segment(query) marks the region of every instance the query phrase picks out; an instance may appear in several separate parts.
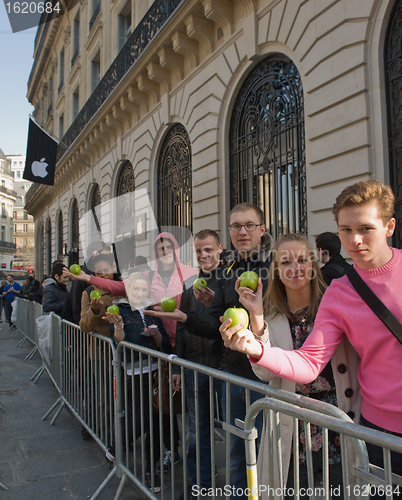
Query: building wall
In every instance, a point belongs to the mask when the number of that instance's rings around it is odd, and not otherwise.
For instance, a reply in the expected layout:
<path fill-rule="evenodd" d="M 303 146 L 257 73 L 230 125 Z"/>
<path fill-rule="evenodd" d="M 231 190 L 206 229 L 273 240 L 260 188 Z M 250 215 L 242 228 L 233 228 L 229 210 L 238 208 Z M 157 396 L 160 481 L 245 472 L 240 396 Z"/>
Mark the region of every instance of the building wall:
<path fill-rule="evenodd" d="M 81 217 L 88 209 L 89 194 L 94 181 L 99 184 L 103 203 L 114 196 L 118 168 L 122 160 L 130 160 L 134 168 L 136 188 L 145 188 L 155 212 L 158 187 L 156 167 L 163 139 L 172 123 L 182 123 L 189 134 L 192 150 L 193 232 L 207 227 L 220 231 L 225 245 L 229 242 L 226 226 L 229 209 L 228 147 L 229 125 L 234 101 L 245 79 L 259 61 L 271 54 L 285 54 L 296 64 L 302 79 L 305 96 L 305 128 L 306 138 L 308 230 L 310 238 L 323 231 L 337 231 L 330 210 L 337 194 L 348 184 L 371 177 L 389 182 L 385 96 L 383 69 L 383 45 L 387 23 L 394 0 L 266 0 L 241 2 L 206 0 L 185 2 L 171 18 L 162 31 L 147 48 L 73 144 L 73 148 L 92 168 L 67 153 L 58 164 L 54 188 L 42 187 L 30 198 L 27 207 L 34 216 L 37 233 L 49 217 L 54 229 L 57 210 L 62 210 L 65 242 L 70 239 L 69 210 L 71 198 L 77 197 Z M 101 69 L 103 74 L 116 53 L 116 17 L 112 15 L 102 17 L 102 26 L 84 44 L 86 52 L 82 54 L 79 73 L 73 68 L 66 78 L 69 83 L 57 101 L 53 117 L 64 113 L 71 124 L 70 102 L 77 77 L 89 97 L 88 65 L 97 46 L 104 48 Z M 55 32 L 53 62 L 65 39 L 66 26 L 75 17 L 72 11 Z M 48 78 L 46 71 L 28 91 L 32 103 L 37 105 L 41 86 Z M 102 229 L 113 239 L 113 222 L 108 212 L 102 215 Z M 84 19 L 86 2 L 78 5 Z"/>
<path fill-rule="evenodd" d="M 15 251 L 15 247 L 13 244 L 13 228 L 12 224 L 13 220 L 13 206 L 16 200 L 16 194 L 13 189 L 13 177 L 11 171 L 11 162 L 4 153 L 0 150 L 0 266 L 4 268 L 11 268 Z"/>
<path fill-rule="evenodd" d="M 17 246 L 14 254 L 13 267 L 17 266 L 29 270 L 34 269 L 35 263 L 35 255 L 34 236 L 35 232 L 33 216 L 29 214 L 25 209 L 25 197 L 27 192 L 33 183 L 23 179 L 23 174 L 25 166 L 25 156 L 19 155 L 9 155 L 7 156 L 11 163 L 11 172 L 14 180 L 13 187 L 17 197 L 13 207 L 12 219 L 13 227 L 12 241 Z"/>

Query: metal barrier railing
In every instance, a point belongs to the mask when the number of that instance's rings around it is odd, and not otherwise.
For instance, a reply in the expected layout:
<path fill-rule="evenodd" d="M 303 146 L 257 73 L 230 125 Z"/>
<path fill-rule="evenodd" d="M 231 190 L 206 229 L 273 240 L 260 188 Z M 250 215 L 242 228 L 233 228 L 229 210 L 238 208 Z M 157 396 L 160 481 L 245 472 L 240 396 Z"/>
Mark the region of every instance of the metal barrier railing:
<path fill-rule="evenodd" d="M 298 440 L 298 428 L 297 423 L 299 419 L 339 433 L 341 437 L 342 447 L 343 493 L 345 497 L 366 498 L 370 496 L 370 484 L 384 493 L 380 496 L 392 498 L 393 485 L 397 487 L 402 486 L 402 477 L 392 473 L 390 454 L 391 450 L 402 455 L 402 439 L 395 436 L 355 424 L 351 421 L 337 419 L 332 416 L 307 409 L 296 408 L 287 402 L 272 398 L 264 398 L 250 406 L 246 416 L 244 427 L 246 437 L 254 428 L 255 419 L 260 411 L 268 410 L 270 415 L 270 421 L 277 421 L 277 414 L 284 414 L 294 418 L 294 448 Z M 380 468 L 369 464 L 364 442 L 371 443 L 383 448 L 385 468 L 382 472 Z M 284 492 L 284 486 L 279 480 L 279 484 L 275 484 L 275 479 L 271 473 L 270 492 L 266 486 L 253 482 L 249 485 L 252 491 L 267 492 L 267 497 L 272 498 L 277 495 L 278 491 Z M 323 486 L 319 487 L 322 498 L 330 499 L 329 474 L 328 460 L 323 461 Z M 246 450 L 248 467 L 255 468 L 256 460 L 255 442 L 246 438 Z M 348 466 L 351 462 L 346 442 L 349 437 L 355 453 L 352 470 L 357 482 L 353 484 Z M 271 458 L 279 451 L 275 448 L 280 442 L 280 431 L 278 427 L 278 441 L 273 442 L 270 450 Z M 328 436 L 325 432 L 323 447 L 328 448 Z M 308 487 L 314 491 L 315 486 L 310 476 Z M 296 464 L 293 477 L 297 477 Z M 283 494 L 278 496 L 283 499 Z M 295 483 L 295 491 L 298 489 Z"/>
<path fill-rule="evenodd" d="M 111 339 L 95 333 L 86 334 L 76 325 L 67 321 L 62 320 L 62 338 L 63 338 L 61 359 L 63 368 L 62 373 L 63 400 L 99 444 L 106 450 L 114 440 L 114 432 L 113 428 L 114 412 L 112 365 L 115 350 Z"/>
<path fill-rule="evenodd" d="M 46 370 L 59 392 L 60 398 L 45 415 L 43 420 L 60 404 L 51 424 L 55 422 L 63 407 L 67 406 L 103 449 L 112 449 L 116 459 L 115 466 L 90 499 L 95 500 L 114 476 L 121 479 L 115 498 L 119 499 L 128 480 L 142 497 L 154 499 L 159 487 L 161 499 L 177 499 L 177 491 L 182 488 L 187 499 L 188 476 L 201 485 L 201 470 L 207 462 L 210 469 L 210 491 L 207 498 L 220 498 L 218 491 L 222 492 L 222 481 L 230 485 L 230 441 L 233 434 L 244 439 L 248 474 L 249 498 L 257 499 L 256 492 L 262 493 L 262 498 L 283 498 L 284 485 L 272 469 L 268 471 L 268 484 L 258 485 L 255 419 L 260 411 L 265 410 L 268 433 L 275 432 L 276 439 L 271 448 L 270 466 L 277 460 L 280 471 L 281 461 L 279 414 L 290 416 L 294 423 L 293 455 L 298 457 L 298 419 L 306 423 L 307 466 L 308 484 L 312 489 L 314 484 L 309 424 L 320 425 L 323 429 L 323 470 L 324 498 L 329 498 L 328 430 L 338 432 L 341 438 L 343 486 L 345 498 L 364 498 L 369 484 L 383 487 L 386 492 L 393 483 L 402 486 L 402 478 L 392 473 L 389 449 L 402 454 L 402 439 L 353 424 L 349 417 L 338 408 L 322 402 L 276 389 L 264 383 L 247 379 L 178 358 L 173 359 L 165 354 L 122 341 L 115 350 L 111 339 L 94 333 L 85 334 L 75 325 L 52 314 L 52 357 L 50 361 L 43 358 L 42 371 Z M 183 451 L 183 467 L 172 464 L 169 474 L 163 471 L 162 454 L 168 448 L 173 449 L 174 420 L 172 395 L 169 399 L 169 414 L 154 413 L 152 405 L 152 383 L 150 375 L 157 369 L 160 385 L 162 361 L 169 364 L 169 384 L 171 391 L 173 367 L 178 367 L 182 379 L 181 412 L 177 417 L 180 424 L 182 444 L 188 431 L 185 411 L 186 377 L 190 372 L 194 389 L 196 443 L 191 472 L 187 455 Z M 199 436 L 200 406 L 197 400 L 200 393 L 199 379 L 207 378 L 209 405 L 209 457 L 201 456 L 200 449 L 203 439 Z M 244 422 L 236 420 L 234 425 L 230 413 L 230 386 L 244 387 L 247 410 Z M 379 445 L 384 449 L 385 463 L 384 470 L 369 465 L 365 444 L 362 440 Z M 226 412 L 218 419 L 215 411 L 216 399 L 214 384 L 218 380 L 226 387 Z M 225 432 L 225 446 L 217 452 L 214 429 L 221 427 Z M 23 334 L 38 341 L 32 328 L 35 322 L 18 324 Z M 295 498 L 298 498 L 298 460 L 294 460 Z M 261 399 L 251 405 L 251 391 L 261 394 Z M 279 492 L 262 492 L 261 487 L 277 486 Z M 225 474 L 215 477 L 215 467 L 225 468 Z M 160 456 L 160 487 L 156 466 Z M 170 432 L 170 443 L 166 445 L 165 433 Z"/>
<path fill-rule="evenodd" d="M 159 374 L 162 361 L 180 366 L 182 381 L 185 380 L 184 370 L 192 370 L 195 375 L 195 393 L 198 394 L 197 375 L 204 374 L 210 378 L 210 399 L 213 403 L 212 384 L 214 380 L 220 380 L 229 386 L 233 384 L 246 388 L 246 400 L 250 401 L 250 391 L 258 392 L 262 396 L 270 396 L 275 401 L 293 409 L 293 413 L 309 422 L 311 416 L 325 419 L 328 415 L 341 428 L 343 424 L 351 422 L 350 418 L 339 409 L 331 405 L 275 389 L 263 383 L 256 382 L 177 358 L 172 359 L 167 355 L 122 341 L 117 347 L 114 365 L 114 374 L 116 381 L 116 467 L 91 498 L 96 499 L 115 473 L 121 480 L 115 499 L 119 498 L 127 479 L 145 498 L 155 498 L 151 491 L 154 487 L 154 454 L 162 455 L 164 438 L 161 408 L 157 420 L 152 412 L 151 388 L 143 371 L 155 368 L 152 358 L 158 359 Z M 236 427 L 230 424 L 229 402 L 224 420 L 221 424 L 226 433 L 227 439 L 224 462 L 226 466 L 226 485 L 230 485 L 229 465 L 230 461 L 230 433 L 239 436 L 255 446 L 256 430 L 249 428 L 242 429 L 243 422 L 236 420 Z M 171 474 L 165 474 L 161 469 L 161 498 L 175 498 L 175 480 L 179 479 L 172 466 Z M 357 440 L 352 440 L 359 470 L 368 469 L 367 453 L 364 444 Z M 128 414 L 135 415 L 140 419 L 141 438 L 140 449 L 136 451 L 136 435 L 129 437 L 129 429 L 137 427 Z M 211 491 L 218 491 L 214 472 L 215 464 L 214 440 L 212 436 L 210 461 L 211 465 Z M 133 374 L 133 352 L 138 353 L 139 358 L 136 364 L 138 370 L 139 384 L 126 382 Z M 186 460 L 183 460 L 182 481 L 178 481 L 186 493 L 187 487 L 187 473 Z M 182 382 L 182 436 L 185 436 L 184 401 L 185 383 Z M 133 389 L 135 385 L 140 392 L 140 408 L 134 406 L 135 397 Z M 199 482 L 201 463 L 199 453 L 196 458 L 196 475 Z M 211 403 L 210 416 L 210 426 L 212 430 L 216 422 Z M 149 448 L 147 453 L 144 432 L 150 428 Z M 150 482 L 146 481 L 146 460 L 150 460 L 151 464 L 148 469 L 151 475 Z M 153 442 L 155 435 L 155 426 L 159 427 L 159 441 L 156 448 Z M 172 422 L 173 413 L 172 398 L 170 398 L 170 421 Z M 171 495 L 169 493 L 166 480 L 169 475 Z M 253 476 L 253 468 L 250 468 L 249 478 Z M 230 391 L 226 390 L 227 396 L 230 400 Z M 220 498 L 217 496 L 208 496 L 212 498 Z M 361 481 L 357 476 L 358 485 Z M 133 453 L 128 452 L 133 447 Z M 346 448 L 346 441 L 342 444 Z M 129 400 L 132 406 L 127 405 Z M 310 473 L 311 463 L 308 467 Z M 328 468 L 328 462 L 324 467 Z"/>

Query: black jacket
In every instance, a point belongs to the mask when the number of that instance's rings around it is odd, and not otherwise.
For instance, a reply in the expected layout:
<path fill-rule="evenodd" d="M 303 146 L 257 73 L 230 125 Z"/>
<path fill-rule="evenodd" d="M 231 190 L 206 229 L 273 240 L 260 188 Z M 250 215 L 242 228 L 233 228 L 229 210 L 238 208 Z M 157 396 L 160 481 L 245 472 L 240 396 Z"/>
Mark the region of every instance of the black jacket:
<path fill-rule="evenodd" d="M 346 274 L 347 270 L 352 266 L 346 261 L 341 254 L 338 254 L 333 257 L 329 259 L 325 265 L 321 268 L 321 272 L 325 282 L 328 286 L 333 279 L 339 278 Z"/>
<path fill-rule="evenodd" d="M 176 330 L 175 354 L 180 357 L 190 361 L 214 368 L 221 368 L 222 362 L 223 342 L 221 338 L 211 339 L 203 338 L 188 332 L 184 324 L 178 322 Z M 185 283 L 179 309 L 186 313 L 190 311 L 200 312 L 205 314 L 209 314 L 209 309 L 195 298 L 192 286 L 197 276 L 191 276 Z M 207 282 L 209 288 L 216 292 L 219 290 L 218 276 L 222 273 L 222 267 L 218 266 L 212 273 L 206 274 L 201 270 L 198 277 L 204 278 Z M 180 373 L 180 366 L 174 365 L 173 369 L 174 373 Z"/>
<path fill-rule="evenodd" d="M 67 290 L 66 285 L 59 283 L 53 279 L 51 283 L 47 285 L 44 289 L 42 305 L 43 309 L 43 312 L 53 312 L 58 315 L 62 317 L 62 310 L 68 294 Z"/>
<path fill-rule="evenodd" d="M 219 318 L 222 316 L 227 308 L 236 307 L 242 307 L 239 301 L 239 296 L 235 289 L 235 283 L 238 277 L 245 271 L 253 271 L 257 273 L 262 280 L 263 286 L 263 295 L 267 289 L 269 269 L 271 261 L 270 256 L 272 244 L 272 237 L 266 232 L 263 236 L 261 245 L 259 249 L 246 259 L 242 259 L 237 250 L 233 251 L 231 255 L 227 258 L 225 267 L 222 270 L 221 276 L 218 277 L 219 284 L 219 288 L 215 295 L 213 304 L 210 309 L 208 314 L 200 312 L 194 311 L 188 313 L 187 319 L 184 325 L 187 331 L 199 336 L 206 338 L 220 338 L 219 328 L 221 323 Z M 254 380 L 260 380 L 253 372 L 250 364 L 247 355 L 224 347 L 223 358 L 225 367 L 230 373 Z"/>
<path fill-rule="evenodd" d="M 124 329 L 125 341 L 141 346 L 167 353 L 171 353 L 172 349 L 168 335 L 160 318 L 144 315 L 143 318 L 138 310 L 132 310 L 129 301 L 124 296 L 122 299 L 114 301 L 114 302 L 119 308 L 123 321 Z M 155 324 L 162 336 L 162 342 L 160 349 L 152 336 L 145 336 L 141 334 L 147 326 L 148 327 Z M 114 338 L 114 324 L 109 323 L 111 338 Z M 139 355 L 138 351 L 134 351 L 133 357 L 135 362 L 139 362 Z M 130 356 L 126 353 L 127 360 Z M 152 304 L 153 304 L 153 301 L 148 301 Z"/>
<path fill-rule="evenodd" d="M 75 280 L 72 283 L 71 290 L 69 291 L 61 314 L 62 318 L 79 325 L 81 310 L 81 306 L 82 294 L 85 289 L 91 285 L 87 281 Z M 88 274 L 93 275 L 94 273 L 88 269 L 85 264 L 81 267 L 83 271 Z"/>

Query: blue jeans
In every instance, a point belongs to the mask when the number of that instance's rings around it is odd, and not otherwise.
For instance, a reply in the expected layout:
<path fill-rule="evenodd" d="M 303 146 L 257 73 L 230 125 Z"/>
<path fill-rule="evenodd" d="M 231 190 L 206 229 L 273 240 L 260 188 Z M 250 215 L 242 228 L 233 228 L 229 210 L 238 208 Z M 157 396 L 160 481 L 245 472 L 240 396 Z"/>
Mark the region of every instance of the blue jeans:
<path fill-rule="evenodd" d="M 230 438 L 230 482 L 232 488 L 245 490 L 247 487 L 247 476 L 245 450 L 245 440 L 231 433 Z M 230 384 L 230 424 L 234 425 L 236 418 L 244 421 L 246 413 L 246 389 L 233 384 Z M 256 418 L 255 425 L 258 431 L 258 443 L 261 435 L 263 422 L 263 412 L 260 412 Z M 226 396 L 227 386 L 225 382 L 223 385 L 222 398 L 223 420 L 226 420 Z M 250 404 L 259 399 L 263 398 L 263 395 L 250 390 Z M 232 494 L 230 498 L 234 500 L 247 499 L 246 495 L 241 496 Z"/>
<path fill-rule="evenodd" d="M 10 326 L 12 325 L 11 317 L 12 313 L 12 307 L 11 302 L 10 302 L 6 300 L 4 304 L 6 319 Z"/>
<path fill-rule="evenodd" d="M 211 487 L 211 444 L 210 421 L 209 377 L 204 374 L 198 373 L 198 402 L 199 406 L 198 417 L 198 428 L 200 447 L 200 487 Z M 197 485 L 196 448 L 196 427 L 195 392 L 194 371 L 187 369 L 185 371 L 185 391 L 189 415 L 189 424 L 190 442 L 187 454 L 188 472 L 191 478 L 190 485 Z M 219 401 L 221 396 L 222 381 L 214 378 L 214 389 L 218 394 Z"/>

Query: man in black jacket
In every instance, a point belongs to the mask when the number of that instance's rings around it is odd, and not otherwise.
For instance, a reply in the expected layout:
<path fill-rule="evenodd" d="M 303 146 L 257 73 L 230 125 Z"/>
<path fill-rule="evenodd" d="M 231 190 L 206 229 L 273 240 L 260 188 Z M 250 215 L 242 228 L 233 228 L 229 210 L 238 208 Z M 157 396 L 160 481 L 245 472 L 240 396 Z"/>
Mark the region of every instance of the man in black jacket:
<path fill-rule="evenodd" d="M 343 276 L 351 266 L 346 261 L 340 253 L 341 249 L 341 243 L 340 238 L 336 234 L 329 232 L 320 233 L 316 238 L 316 246 L 318 253 L 318 258 L 324 265 L 321 269 L 322 276 L 328 286 L 334 278 L 339 278 Z"/>
<path fill-rule="evenodd" d="M 244 271 L 255 271 L 262 280 L 264 294 L 268 283 L 272 238 L 270 234 L 265 232 L 264 215 L 259 207 L 251 203 L 242 203 L 235 206 L 230 213 L 229 222 L 229 228 L 232 243 L 235 249 L 228 258 L 219 281 L 220 287 L 215 293 L 212 305 L 208 314 L 193 310 L 187 313 L 176 309 L 173 313 L 154 312 L 147 313 L 175 320 L 183 323 L 187 331 L 201 337 L 212 339 L 219 337 L 220 318 L 227 308 L 241 307 L 238 294 L 235 289 L 236 281 Z M 231 473 L 231 482 L 232 490 L 245 492 L 247 485 L 245 450 L 244 440 L 233 433 L 230 437 Z M 254 374 L 246 355 L 224 348 L 223 357 L 225 369 L 233 374 L 261 382 Z M 247 410 L 246 406 L 245 389 L 231 383 L 230 406 L 230 423 L 234 424 L 235 418 L 243 420 Z M 225 418 L 226 402 L 226 383 L 223 387 L 222 403 Z M 262 426 L 262 413 L 256 419 L 256 425 L 260 437 Z M 250 390 L 250 403 L 261 398 L 260 394 Z M 247 498 L 245 494 L 232 497 L 237 500 Z"/>
<path fill-rule="evenodd" d="M 66 284 L 68 280 L 68 276 L 63 272 L 64 264 L 58 261 L 53 265 L 51 276 L 53 278 L 49 278 L 48 283 L 44 289 L 42 305 L 44 312 L 52 312 L 62 317 L 62 310 L 68 294 Z"/>
<path fill-rule="evenodd" d="M 200 487 L 205 488 L 211 487 L 211 457 L 209 376 L 201 373 L 198 374 L 198 384 L 195 388 L 194 371 L 185 369 L 185 392 L 189 415 L 189 426 L 190 440 L 187 455 L 188 473 L 191 478 L 190 483 L 189 499 L 193 498 L 191 491 L 192 486 L 196 484 L 196 425 L 195 394 L 197 391 L 199 408 L 197 429 L 200 439 Z M 187 360 L 217 369 L 221 368 L 223 347 L 221 339 L 205 339 L 188 332 L 183 324 L 178 321 L 176 331 L 175 355 Z M 218 235 L 214 230 L 205 229 L 196 234 L 194 238 L 194 245 L 200 270 L 198 277 L 204 279 L 207 284 L 205 295 L 213 297 L 219 286 L 217 279 L 222 269 L 221 264 L 221 255 L 223 248 Z M 195 299 L 194 295 L 205 291 L 202 287 L 199 292 L 192 285 L 198 276 L 194 276 L 186 280 L 181 300 L 180 310 L 184 312 L 195 311 L 208 314 L 209 308 L 202 303 Z M 181 391 L 181 382 L 180 367 L 175 365 L 173 369 L 173 388 Z M 222 391 L 221 380 L 214 380 L 214 388 L 220 400 Z M 179 499 L 183 498 L 183 494 Z"/>

